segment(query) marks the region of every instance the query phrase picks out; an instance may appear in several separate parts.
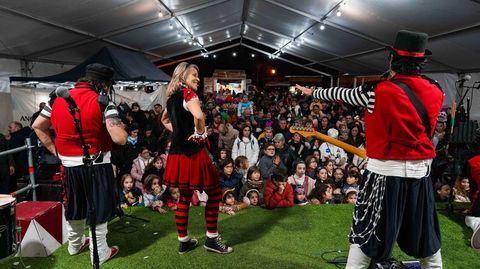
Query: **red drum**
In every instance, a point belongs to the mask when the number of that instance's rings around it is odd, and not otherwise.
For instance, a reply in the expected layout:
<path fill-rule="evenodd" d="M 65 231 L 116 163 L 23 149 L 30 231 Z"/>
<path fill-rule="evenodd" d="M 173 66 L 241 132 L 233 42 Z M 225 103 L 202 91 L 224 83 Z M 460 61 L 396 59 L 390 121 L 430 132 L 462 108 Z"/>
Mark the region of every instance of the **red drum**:
<path fill-rule="evenodd" d="M 7 257 L 15 253 L 17 248 L 17 243 L 15 234 L 16 230 L 16 218 L 15 209 L 16 199 L 9 195 L 0 195 L 0 259 Z"/>

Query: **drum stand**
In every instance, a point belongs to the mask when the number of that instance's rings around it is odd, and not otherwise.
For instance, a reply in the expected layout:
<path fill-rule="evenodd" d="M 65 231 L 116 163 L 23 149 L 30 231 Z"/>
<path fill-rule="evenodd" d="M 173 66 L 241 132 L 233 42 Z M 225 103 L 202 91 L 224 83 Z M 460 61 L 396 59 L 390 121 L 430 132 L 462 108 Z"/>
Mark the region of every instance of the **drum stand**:
<path fill-rule="evenodd" d="M 91 156 L 89 152 L 90 145 L 86 144 L 84 139 L 83 132 L 80 125 L 80 120 L 76 116 L 76 112 L 80 113 L 80 109 L 69 104 L 69 110 L 74 122 L 77 131 L 79 135 L 82 146 L 83 154 L 83 162 L 85 166 L 86 170 L 86 183 L 84 187 L 84 191 L 86 199 L 87 199 L 88 213 L 90 219 L 90 223 L 89 223 L 93 245 L 93 268 L 97 269 L 100 268 L 99 264 L 99 260 L 97 244 L 96 231 L 96 214 L 95 207 L 93 201 L 93 186 L 92 182 L 95 177 L 95 173 L 93 167 L 93 163 L 97 158 L 101 157 L 101 153 Z"/>

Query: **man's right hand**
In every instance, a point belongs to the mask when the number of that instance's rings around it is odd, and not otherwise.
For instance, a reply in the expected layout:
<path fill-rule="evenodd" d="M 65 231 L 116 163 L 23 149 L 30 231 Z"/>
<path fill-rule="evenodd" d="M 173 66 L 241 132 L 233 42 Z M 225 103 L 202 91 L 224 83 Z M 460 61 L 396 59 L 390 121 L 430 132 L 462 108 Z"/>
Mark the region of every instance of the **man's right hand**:
<path fill-rule="evenodd" d="M 311 96 L 312 95 L 314 90 L 310 88 L 304 87 L 297 84 L 296 83 L 295 88 L 300 91 L 301 91 L 302 95 L 309 96 Z"/>

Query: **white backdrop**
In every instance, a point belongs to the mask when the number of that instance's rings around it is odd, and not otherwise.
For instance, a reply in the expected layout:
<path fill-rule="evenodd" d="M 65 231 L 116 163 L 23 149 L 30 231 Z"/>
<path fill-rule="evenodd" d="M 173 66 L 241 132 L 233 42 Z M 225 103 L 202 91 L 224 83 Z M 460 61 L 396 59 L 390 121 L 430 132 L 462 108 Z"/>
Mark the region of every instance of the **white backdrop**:
<path fill-rule="evenodd" d="M 31 117 L 34 112 L 38 110 L 39 103 L 44 102 L 48 102 L 50 93 L 54 89 L 42 89 L 11 86 L 11 94 L 2 94 L 6 97 L 11 95 L 11 106 L 9 106 L 12 112 L 11 120 L 8 120 L 9 117 L 3 117 L 6 121 L 2 121 L 2 126 L 4 122 L 6 127 L 9 121 L 19 121 L 25 126 L 29 126 Z M 153 109 L 154 104 L 158 103 L 165 107 L 166 99 L 166 85 L 158 84 L 157 83 L 155 92 L 150 93 L 146 93 L 142 91 L 116 91 L 115 98 L 116 103 L 119 104 L 122 100 L 130 105 L 134 102 L 137 102 L 143 110 L 148 110 Z M 0 104 L 6 103 L 6 107 L 9 100 L 0 100 Z"/>

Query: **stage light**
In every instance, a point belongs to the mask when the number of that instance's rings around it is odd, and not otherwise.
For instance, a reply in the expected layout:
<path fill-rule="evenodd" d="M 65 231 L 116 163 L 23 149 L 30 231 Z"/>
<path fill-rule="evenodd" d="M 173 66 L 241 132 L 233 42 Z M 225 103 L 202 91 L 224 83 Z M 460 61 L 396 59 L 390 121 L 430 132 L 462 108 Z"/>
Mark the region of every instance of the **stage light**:
<path fill-rule="evenodd" d="M 184 38 L 183 41 L 185 43 L 187 43 L 187 38 Z"/>
<path fill-rule="evenodd" d="M 188 43 L 190 45 L 194 44 L 193 43 L 191 39 Z"/>
<path fill-rule="evenodd" d="M 320 25 L 320 30 L 323 30 L 321 31 L 325 30 L 325 25 L 323 24 Z"/>
<path fill-rule="evenodd" d="M 271 54 L 268 56 L 270 60 L 271 58 L 272 60 L 273 56 Z"/>
<path fill-rule="evenodd" d="M 238 55 L 236 54 L 238 53 L 234 52 L 231 54 L 235 57 Z"/>
<path fill-rule="evenodd" d="M 336 13 L 336 16 L 340 17 L 342 14 L 342 13 L 339 9 Z"/>
<path fill-rule="evenodd" d="M 255 56 L 255 54 L 251 54 L 251 58 L 254 58 Z"/>
<path fill-rule="evenodd" d="M 158 17 L 161 17 L 159 18 L 163 17 L 163 13 L 161 11 L 159 12 L 158 13 Z"/>
<path fill-rule="evenodd" d="M 276 70 L 275 69 L 271 69 L 270 71 L 271 75 L 275 75 L 276 74 Z"/>
<path fill-rule="evenodd" d="M 172 23 L 170 19 L 169 24 L 169 29 L 172 30 L 174 28 Z"/>
<path fill-rule="evenodd" d="M 181 34 L 179 33 L 177 33 L 177 37 L 180 38 L 181 36 Z"/>
<path fill-rule="evenodd" d="M 213 57 L 214 58 L 218 57 L 214 54 Z"/>

